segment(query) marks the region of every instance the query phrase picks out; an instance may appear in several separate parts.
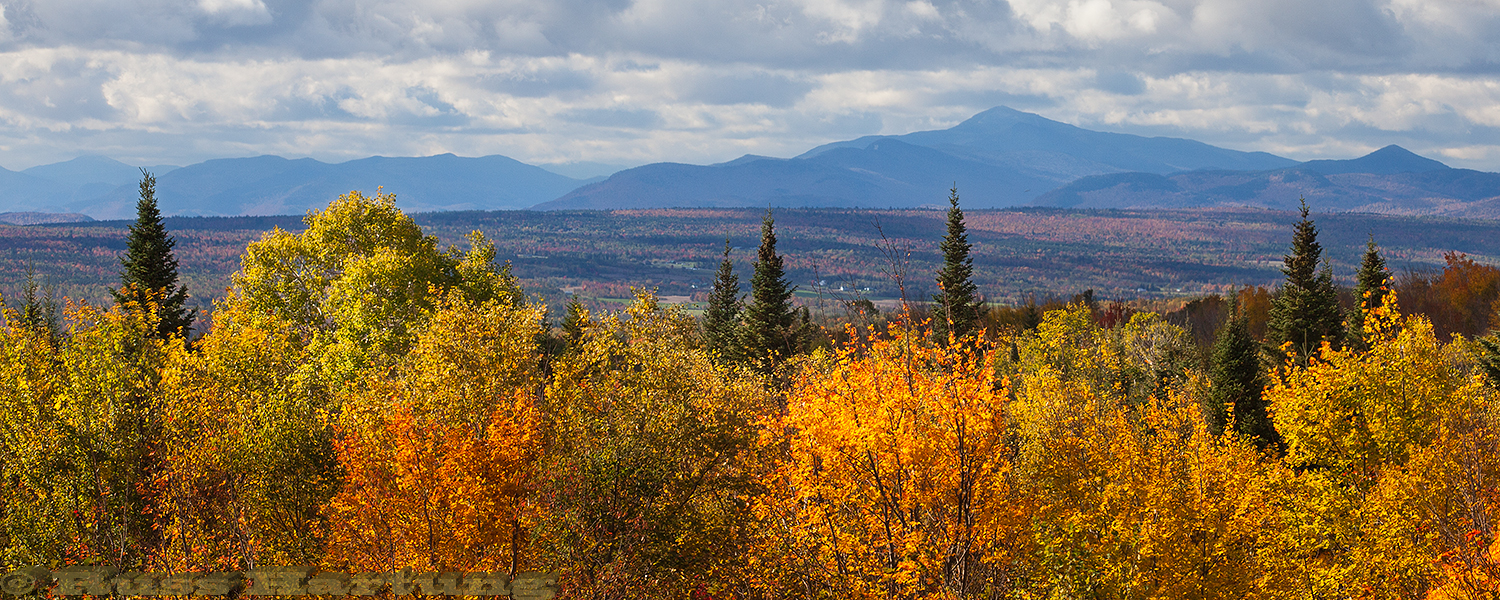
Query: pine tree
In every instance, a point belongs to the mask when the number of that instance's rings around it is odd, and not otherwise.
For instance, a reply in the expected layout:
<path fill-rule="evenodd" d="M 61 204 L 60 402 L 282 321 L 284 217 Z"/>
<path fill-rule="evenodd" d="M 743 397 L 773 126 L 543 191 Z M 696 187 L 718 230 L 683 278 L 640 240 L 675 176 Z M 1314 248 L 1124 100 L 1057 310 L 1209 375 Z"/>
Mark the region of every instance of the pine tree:
<path fill-rule="evenodd" d="M 1237 298 L 1230 299 L 1229 317 L 1219 331 L 1214 344 L 1210 369 L 1211 386 L 1203 409 L 1211 430 L 1220 435 L 1227 427 L 1232 414 L 1235 431 L 1255 440 L 1263 449 L 1280 445 L 1280 438 L 1270 420 L 1263 394 L 1266 382 L 1259 360 L 1260 346 L 1250 333 L 1248 317 L 1238 305 Z"/>
<path fill-rule="evenodd" d="M 751 281 L 751 303 L 744 309 L 740 334 L 741 349 L 757 371 L 770 374 L 784 359 L 805 351 L 808 316 L 805 310 L 794 309 L 791 300 L 795 288 L 786 280 L 782 257 L 776 253 L 776 238 L 774 232 L 774 220 L 769 210 L 763 221 L 761 242 Z"/>
<path fill-rule="evenodd" d="M 1321 272 L 1317 267 L 1322 260 L 1321 247 L 1316 240 L 1317 229 L 1308 217 L 1309 211 L 1304 198 L 1301 202 L 1301 220 L 1295 227 L 1291 253 L 1284 257 L 1286 281 L 1273 302 L 1269 313 L 1268 330 L 1270 341 L 1278 345 L 1290 343 L 1300 362 L 1317 353 L 1324 341 L 1338 346 L 1343 340 L 1343 315 L 1340 311 L 1331 269 L 1325 264 Z"/>
<path fill-rule="evenodd" d="M 189 333 L 193 319 L 191 312 L 183 306 L 188 295 L 184 287 L 179 286 L 178 263 L 173 254 L 175 240 L 166 232 L 155 196 L 155 178 L 143 169 L 137 208 L 138 219 L 129 229 L 126 254 L 122 258 L 121 289 L 111 291 L 117 303 L 134 303 L 143 307 L 155 302 L 159 320 L 156 335 L 163 340 L 171 336 L 185 336 Z"/>
<path fill-rule="evenodd" d="M 959 206 L 959 197 L 955 186 L 950 190 L 947 233 L 940 247 L 944 255 L 944 265 L 937 278 L 939 293 L 934 295 L 933 322 L 934 333 L 941 339 L 946 340 L 950 334 L 957 340 L 974 332 L 979 315 L 980 302 L 977 297 L 977 287 L 972 280 L 973 263 L 970 251 L 972 247 L 967 238 L 963 212 Z"/>
<path fill-rule="evenodd" d="M 1384 258 L 1379 254 L 1379 249 L 1371 235 L 1357 278 L 1354 291 L 1358 304 L 1349 314 L 1347 319 L 1348 343 L 1352 346 L 1363 350 L 1368 348 L 1364 338 L 1363 319 L 1366 313 L 1384 305 L 1390 290 L 1386 286 L 1389 275 Z"/>
<path fill-rule="evenodd" d="M 738 357 L 739 341 L 737 333 L 740 318 L 741 306 L 739 281 L 733 270 L 733 264 L 730 258 L 731 245 L 726 238 L 723 257 L 713 285 L 713 290 L 702 321 L 704 339 L 710 352 L 720 361 L 734 360 Z"/>

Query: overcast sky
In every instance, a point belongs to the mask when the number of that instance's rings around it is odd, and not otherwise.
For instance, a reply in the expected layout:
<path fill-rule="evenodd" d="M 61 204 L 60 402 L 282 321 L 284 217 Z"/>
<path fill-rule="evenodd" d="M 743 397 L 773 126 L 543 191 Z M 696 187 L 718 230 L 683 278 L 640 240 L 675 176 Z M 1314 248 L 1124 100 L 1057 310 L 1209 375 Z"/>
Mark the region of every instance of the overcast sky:
<path fill-rule="evenodd" d="M 749 153 L 791 157 L 818 144 L 862 135 L 945 128 L 989 107 L 1005 105 L 1092 129 L 1193 138 L 1234 149 L 1267 151 L 1297 159 L 1354 157 L 1393 142 L 1455 166 L 1500 170 L 1500 0 L 653 0 L 0 0 L 0 166 L 15 169 L 98 153 L 136 164 L 186 164 L 210 158 L 271 154 L 339 161 L 372 155 L 502 154 L 530 163 L 591 162 L 631 166 L 655 161 L 718 162 Z"/>

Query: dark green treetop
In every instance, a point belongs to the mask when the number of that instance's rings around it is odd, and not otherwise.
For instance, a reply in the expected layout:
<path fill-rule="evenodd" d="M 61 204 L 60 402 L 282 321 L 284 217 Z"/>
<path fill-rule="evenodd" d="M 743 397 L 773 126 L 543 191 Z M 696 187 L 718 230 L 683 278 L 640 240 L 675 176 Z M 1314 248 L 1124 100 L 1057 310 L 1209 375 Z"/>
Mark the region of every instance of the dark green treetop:
<path fill-rule="evenodd" d="M 1211 430 L 1220 435 L 1229 425 L 1231 415 L 1234 429 L 1243 435 L 1254 440 L 1262 449 L 1279 446 L 1280 438 L 1270 419 L 1263 393 L 1267 380 L 1260 364 L 1261 345 L 1250 334 L 1248 316 L 1240 309 L 1236 298 L 1231 297 L 1228 318 L 1217 334 L 1213 348 L 1209 374 L 1211 383 L 1204 411 Z"/>
<path fill-rule="evenodd" d="M 730 258 L 731 245 L 726 238 L 723 257 L 714 281 L 713 288 L 702 322 L 704 339 L 708 349 L 718 359 L 722 361 L 734 360 L 739 357 L 739 346 L 740 342 L 738 331 L 740 324 L 741 301 L 739 280 L 733 269 L 733 264 Z"/>
<path fill-rule="evenodd" d="M 1367 249 L 1357 276 L 1356 285 L 1354 289 L 1357 305 L 1348 315 L 1347 336 L 1349 345 L 1362 349 L 1367 348 L 1363 328 L 1363 314 L 1385 305 L 1390 291 L 1386 286 L 1390 275 L 1385 260 L 1381 255 L 1372 235 L 1367 244 Z"/>
<path fill-rule="evenodd" d="M 566 315 L 562 324 L 564 339 L 569 347 L 576 347 L 582 343 L 585 330 L 589 320 L 589 315 L 587 310 L 575 295 L 566 306 Z"/>
<path fill-rule="evenodd" d="M 191 311 L 184 306 L 187 296 L 186 289 L 179 285 L 178 263 L 173 253 L 176 241 L 166 232 L 155 196 L 155 178 L 143 169 L 136 221 L 129 229 L 126 254 L 122 257 L 121 288 L 111 291 L 117 303 L 133 303 L 141 307 L 155 302 L 158 320 L 156 336 L 163 339 L 173 336 L 186 336 L 191 329 L 193 318 Z"/>
<path fill-rule="evenodd" d="M 772 215 L 769 210 L 762 224 L 762 238 L 752 276 L 750 302 L 743 312 L 740 333 L 741 348 L 753 368 L 762 373 L 770 373 L 787 358 L 806 351 L 810 326 L 807 311 L 793 308 L 791 299 L 795 289 L 786 278 L 782 257 L 776 253 L 776 240 Z"/>
<path fill-rule="evenodd" d="M 944 341 L 951 335 L 955 338 L 961 338 L 974 332 L 978 321 L 981 302 L 977 297 L 977 287 L 973 281 L 973 261 L 970 253 L 972 245 L 968 242 L 963 212 L 959 206 L 959 196 L 955 187 L 950 190 L 947 233 L 940 246 L 944 256 L 944 264 L 937 277 L 939 293 L 933 296 L 934 304 L 932 314 L 934 333 Z"/>
<path fill-rule="evenodd" d="M 1340 309 L 1331 269 L 1326 264 L 1319 270 L 1322 259 L 1321 247 L 1317 241 L 1317 229 L 1308 217 L 1309 211 L 1306 202 L 1301 200 L 1301 221 L 1295 226 L 1293 243 L 1290 254 L 1285 256 L 1283 272 L 1287 278 L 1272 303 L 1268 323 L 1268 340 L 1277 345 L 1290 343 L 1300 362 L 1317 353 L 1322 343 L 1326 341 L 1336 346 L 1340 345 L 1344 337 L 1343 315 Z"/>

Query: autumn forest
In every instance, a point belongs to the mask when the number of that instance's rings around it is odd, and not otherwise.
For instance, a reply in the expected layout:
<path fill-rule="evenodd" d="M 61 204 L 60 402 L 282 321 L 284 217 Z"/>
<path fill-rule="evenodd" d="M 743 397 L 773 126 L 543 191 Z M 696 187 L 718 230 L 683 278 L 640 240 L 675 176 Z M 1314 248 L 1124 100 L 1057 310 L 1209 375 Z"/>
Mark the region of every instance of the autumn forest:
<path fill-rule="evenodd" d="M 733 270 L 729 243 L 700 315 L 662 301 L 648 288 L 614 308 L 572 300 L 549 308 L 528 292 L 482 233 L 447 248 L 384 195 L 346 194 L 305 219 L 299 231 L 274 228 L 246 246 L 227 292 L 203 324 L 184 308 L 173 261 L 139 259 L 172 247 L 144 207 L 123 262 L 124 282 L 107 301 L 70 301 L 28 289 L 5 297 L 0 340 L 0 555 L 6 568 L 99 564 L 127 571 L 235 571 L 300 564 L 333 571 L 556 571 L 561 598 L 1385 599 L 1478 600 L 1500 597 L 1500 341 L 1488 336 L 1500 304 L 1500 269 L 1450 253 L 1441 272 L 1392 273 L 1372 236 L 1357 273 L 1332 273 L 1310 213 L 1279 234 L 1286 250 L 1277 285 L 1240 287 L 1183 301 L 1110 302 L 1092 295 L 993 304 L 978 295 L 968 233 L 955 189 L 935 271 L 903 270 L 893 250 L 889 283 L 904 299 L 894 307 L 851 301 L 837 318 L 809 311 L 788 280 L 773 213 L 763 216 L 752 269 Z"/>

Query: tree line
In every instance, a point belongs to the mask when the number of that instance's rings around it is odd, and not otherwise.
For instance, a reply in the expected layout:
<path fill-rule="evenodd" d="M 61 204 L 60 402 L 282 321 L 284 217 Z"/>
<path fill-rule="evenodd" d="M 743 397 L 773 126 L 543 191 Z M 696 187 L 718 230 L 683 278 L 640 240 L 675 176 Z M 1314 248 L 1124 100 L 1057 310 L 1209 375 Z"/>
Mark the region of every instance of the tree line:
<path fill-rule="evenodd" d="M 1358 278 L 1358 305 L 1344 310 L 1305 206 L 1258 337 L 1254 306 L 1235 297 L 1206 357 L 1191 331 L 1158 314 L 1101 308 L 1086 298 L 1026 317 L 1023 327 L 1000 328 L 976 291 L 957 190 L 953 190 L 930 320 L 910 310 L 828 333 L 795 304 L 768 213 L 747 296 L 726 256 L 702 319 L 640 292 L 626 310 L 594 314 L 575 302 L 555 329 L 477 232 L 465 248 L 442 248 L 384 195 L 349 193 L 308 218 L 300 234 L 274 229 L 246 249 L 229 294 L 194 340 L 148 176 L 114 305 L 52 307 L 33 296 L 6 308 L 0 335 L 0 552 L 6 567 L 103 564 L 125 571 L 230 571 L 305 564 L 335 571 L 558 571 L 561 595 L 572 598 L 1490 598 L 1499 593 L 1500 439 L 1497 434 L 1500 346 L 1488 338 L 1443 334 L 1422 314 L 1406 313 L 1373 240 Z"/>

